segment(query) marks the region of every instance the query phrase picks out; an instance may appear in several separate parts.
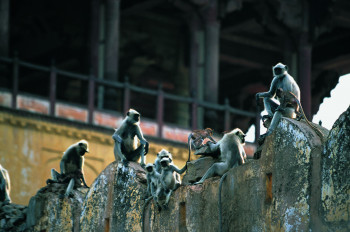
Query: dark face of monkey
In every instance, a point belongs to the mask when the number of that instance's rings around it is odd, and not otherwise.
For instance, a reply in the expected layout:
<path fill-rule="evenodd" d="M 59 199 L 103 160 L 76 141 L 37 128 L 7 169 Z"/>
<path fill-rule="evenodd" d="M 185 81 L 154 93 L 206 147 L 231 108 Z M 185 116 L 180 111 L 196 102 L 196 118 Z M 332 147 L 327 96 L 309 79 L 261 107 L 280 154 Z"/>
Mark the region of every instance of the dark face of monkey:
<path fill-rule="evenodd" d="M 166 167 L 169 166 L 170 160 L 169 158 L 165 158 L 161 159 L 160 163 L 162 167 Z"/>
<path fill-rule="evenodd" d="M 139 114 L 136 110 L 130 109 L 127 113 L 128 121 L 131 123 L 136 123 L 140 121 L 140 112 Z"/>
<path fill-rule="evenodd" d="M 152 172 L 153 170 L 153 165 L 152 164 L 148 164 L 147 166 L 146 164 L 146 168 L 147 172 Z"/>
<path fill-rule="evenodd" d="M 245 143 L 245 139 L 246 135 L 240 130 L 239 129 L 236 133 L 237 136 L 241 139 L 241 143 L 244 144 Z"/>
<path fill-rule="evenodd" d="M 88 154 L 89 150 L 88 152 L 88 147 L 86 143 L 80 142 L 79 145 L 79 151 L 78 151 L 80 156 L 84 156 L 87 151 Z"/>

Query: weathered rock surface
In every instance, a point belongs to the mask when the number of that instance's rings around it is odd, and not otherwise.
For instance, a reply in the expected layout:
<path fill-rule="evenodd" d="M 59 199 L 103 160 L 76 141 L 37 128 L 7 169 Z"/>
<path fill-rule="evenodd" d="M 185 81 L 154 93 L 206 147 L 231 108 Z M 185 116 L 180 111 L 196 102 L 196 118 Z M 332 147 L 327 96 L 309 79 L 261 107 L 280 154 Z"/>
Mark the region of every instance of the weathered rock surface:
<path fill-rule="evenodd" d="M 83 211 L 80 220 L 81 224 L 80 229 L 82 231 L 141 231 L 141 215 L 146 189 L 146 176 L 145 172 L 138 163 L 130 162 L 127 168 L 125 166 L 116 162 L 113 162 L 99 175 L 92 185 L 88 193 L 84 202 Z"/>
<path fill-rule="evenodd" d="M 338 119 L 331 130 L 327 141 L 326 142 L 324 152 L 322 158 L 322 178 L 321 199 L 322 203 L 321 212 L 328 229 L 332 228 L 335 231 L 350 231 L 350 106 Z"/>
<path fill-rule="evenodd" d="M 88 190 L 87 188 L 79 188 L 72 191 L 73 197 L 60 199 L 60 195 L 64 195 L 67 185 L 65 184 L 51 184 L 44 187 L 38 191 L 36 195 L 31 198 L 28 207 L 26 223 L 29 231 L 79 231 L 79 219 L 82 211 L 83 201 Z"/>
<path fill-rule="evenodd" d="M 182 182 L 184 185 L 191 184 L 200 180 L 201 178 L 205 173 L 211 166 L 213 164 L 219 160 L 212 158 L 214 157 L 207 156 L 203 156 L 198 159 L 187 163 L 187 169 L 186 173 L 183 178 Z"/>
<path fill-rule="evenodd" d="M 18 232 L 25 231 L 26 227 L 26 223 L 27 207 L 25 206 L 14 204 L 6 204 L 6 205 L 1 202 L 0 203 L 0 231 L 9 231 Z"/>

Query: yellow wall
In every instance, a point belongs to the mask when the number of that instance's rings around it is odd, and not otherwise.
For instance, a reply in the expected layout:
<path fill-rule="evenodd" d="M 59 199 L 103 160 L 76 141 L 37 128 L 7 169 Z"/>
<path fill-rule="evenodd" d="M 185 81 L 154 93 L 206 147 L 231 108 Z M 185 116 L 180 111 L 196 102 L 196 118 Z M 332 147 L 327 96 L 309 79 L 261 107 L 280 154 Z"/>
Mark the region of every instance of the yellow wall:
<path fill-rule="evenodd" d="M 59 171 L 59 163 L 63 152 L 72 144 L 82 139 L 88 140 L 89 144 L 90 153 L 85 155 L 85 165 L 84 170 L 87 183 L 89 186 L 102 170 L 110 163 L 114 161 L 113 149 L 114 143 L 111 137 L 114 130 L 99 130 L 92 126 L 83 125 L 62 120 L 56 120 L 52 118 L 34 116 L 30 114 L 19 114 L 15 112 L 0 111 L 0 163 L 9 173 L 11 181 L 11 191 L 10 195 L 14 203 L 27 205 L 31 196 L 35 195 L 40 188 L 46 185 L 45 181 L 50 177 L 50 169 L 54 168 Z M 153 162 L 157 152 L 164 148 L 172 152 L 175 160 L 175 164 L 182 168 L 187 158 L 187 152 L 185 146 L 175 146 L 161 142 L 154 142 L 150 141 L 150 150 L 147 156 L 147 162 Z"/>

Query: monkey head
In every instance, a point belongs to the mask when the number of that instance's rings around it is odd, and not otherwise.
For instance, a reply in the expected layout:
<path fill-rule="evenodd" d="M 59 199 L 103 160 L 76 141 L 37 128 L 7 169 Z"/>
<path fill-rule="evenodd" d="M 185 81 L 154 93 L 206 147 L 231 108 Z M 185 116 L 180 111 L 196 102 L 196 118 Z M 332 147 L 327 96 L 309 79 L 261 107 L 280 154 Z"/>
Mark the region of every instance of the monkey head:
<path fill-rule="evenodd" d="M 127 121 L 130 123 L 135 124 L 139 122 L 140 120 L 140 113 L 133 109 L 129 109 L 129 111 L 127 113 Z"/>
<path fill-rule="evenodd" d="M 170 161 L 171 163 L 172 161 L 172 154 L 168 151 L 164 149 L 162 149 L 158 154 L 157 152 L 157 157 L 160 161 L 161 160 L 164 158 L 168 158 Z"/>
<path fill-rule="evenodd" d="M 154 165 L 152 163 L 148 163 L 145 168 L 147 169 L 145 170 L 149 173 L 152 173 L 154 169 Z"/>
<path fill-rule="evenodd" d="M 276 64 L 276 65 L 272 67 L 273 75 L 277 77 L 281 77 L 285 75 L 287 73 L 288 69 L 287 65 L 281 64 L 283 63 L 280 63 Z"/>
<path fill-rule="evenodd" d="M 237 128 L 235 129 L 231 132 L 229 133 L 232 133 L 236 135 L 241 141 L 242 144 L 246 143 L 245 142 L 245 140 L 246 134 L 243 133 L 241 129 Z"/>
<path fill-rule="evenodd" d="M 84 156 L 85 153 L 89 153 L 88 142 L 86 140 L 82 140 L 78 142 L 78 151 L 79 155 Z"/>
<path fill-rule="evenodd" d="M 164 168 L 168 167 L 171 162 L 172 161 L 168 158 L 162 158 L 160 161 L 161 167 Z"/>

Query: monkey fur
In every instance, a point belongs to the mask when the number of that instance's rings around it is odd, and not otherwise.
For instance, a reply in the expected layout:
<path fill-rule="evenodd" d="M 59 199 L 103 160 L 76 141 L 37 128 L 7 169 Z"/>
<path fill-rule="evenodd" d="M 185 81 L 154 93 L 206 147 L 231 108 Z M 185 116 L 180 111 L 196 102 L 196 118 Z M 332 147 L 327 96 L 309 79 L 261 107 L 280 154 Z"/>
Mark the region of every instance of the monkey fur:
<path fill-rule="evenodd" d="M 161 165 L 160 163 L 161 159 L 165 158 L 169 158 L 171 164 L 173 164 L 172 154 L 166 150 L 164 149 L 161 150 L 161 151 L 157 153 L 157 158 L 155 159 L 154 166 L 155 170 L 159 173 L 161 173 Z"/>
<path fill-rule="evenodd" d="M 0 163 L 0 202 L 7 204 L 11 203 L 10 192 L 10 180 L 8 172 L 5 168 L 4 169 Z"/>
<path fill-rule="evenodd" d="M 291 92 L 285 91 L 283 91 L 280 87 L 277 91 L 277 95 L 280 96 L 281 102 L 280 106 L 278 108 L 274 114 L 270 125 L 266 134 L 264 134 L 260 140 L 262 140 L 272 133 L 276 128 L 282 116 L 294 119 L 298 117 L 300 121 L 302 117 L 306 122 L 315 132 L 320 138 L 323 143 L 324 139 L 324 135 L 317 127 L 310 123 L 310 122 L 305 115 L 301 104 L 297 97 Z"/>
<path fill-rule="evenodd" d="M 276 64 L 272 69 L 274 77 L 271 83 L 270 90 L 267 92 L 256 93 L 256 100 L 259 107 L 259 98 L 263 98 L 264 105 L 266 112 L 267 110 L 268 115 L 263 116 L 263 120 L 266 118 L 272 119 L 273 116 L 279 105 L 275 100 L 276 98 L 280 103 L 280 97 L 276 95 L 277 89 L 281 88 L 283 91 L 292 92 L 300 102 L 300 90 L 298 85 L 295 81 L 293 77 L 288 74 L 288 67 L 281 63 Z M 264 124 L 267 128 L 269 123 L 268 122 L 266 126 L 264 122 Z"/>
<path fill-rule="evenodd" d="M 240 165 L 246 163 L 246 154 L 243 147 L 245 143 L 245 135 L 238 127 L 230 132 L 225 134 L 222 139 L 215 144 L 209 142 L 210 149 L 213 151 L 220 150 L 219 158 L 220 162 L 214 163 L 203 176 L 200 181 L 199 181 L 194 184 L 200 184 L 204 182 L 208 178 L 212 177 L 216 175 L 221 176 L 231 168 L 236 165 Z"/>
<path fill-rule="evenodd" d="M 156 201 L 159 205 L 164 206 L 166 207 L 169 201 L 172 191 L 175 191 L 181 184 L 180 175 L 178 174 L 182 174 L 186 171 L 187 167 L 187 163 L 182 169 L 179 169 L 173 164 L 169 158 L 163 157 L 160 162 L 162 171 L 161 172 L 160 179 L 159 177 L 160 185 L 158 182 L 158 186 L 156 194 Z M 165 194 L 165 201 L 162 201 L 164 196 Z"/>
<path fill-rule="evenodd" d="M 148 165 L 147 163 L 145 170 L 146 168 L 147 188 L 147 192 L 148 196 L 155 197 L 156 192 L 158 183 L 159 180 L 161 175 L 155 169 L 153 164 L 149 163 Z"/>
<path fill-rule="evenodd" d="M 211 128 L 207 128 L 203 130 L 194 130 L 188 137 L 188 148 L 189 152 L 188 159 L 187 163 L 188 162 L 190 161 L 191 150 L 193 146 L 194 149 L 198 149 L 204 146 L 203 142 L 204 142 L 206 138 L 210 139 L 213 143 L 217 143 L 216 142 L 212 137 L 213 133 L 213 131 Z"/>
<path fill-rule="evenodd" d="M 132 161 L 137 162 L 141 158 L 141 166 L 145 168 L 145 156 L 148 152 L 149 143 L 145 139 L 139 124 L 140 124 L 140 114 L 136 110 L 130 109 L 121 124 L 119 128 L 115 130 L 115 132 L 112 137 L 115 141 L 114 152 L 115 159 L 121 161 L 127 166 L 128 161 Z M 140 146 L 137 148 L 138 142 L 140 142 Z"/>
<path fill-rule="evenodd" d="M 60 174 L 54 169 L 51 170 L 52 179 L 48 179 L 46 182 L 47 184 L 54 183 L 69 183 L 65 195 L 66 197 L 70 196 L 72 191 L 75 186 L 80 186 L 82 181 L 84 186 L 88 188 L 87 184 L 86 184 L 83 171 L 84 161 L 84 155 L 89 152 L 88 141 L 82 140 L 70 146 L 64 153 L 60 162 Z"/>

